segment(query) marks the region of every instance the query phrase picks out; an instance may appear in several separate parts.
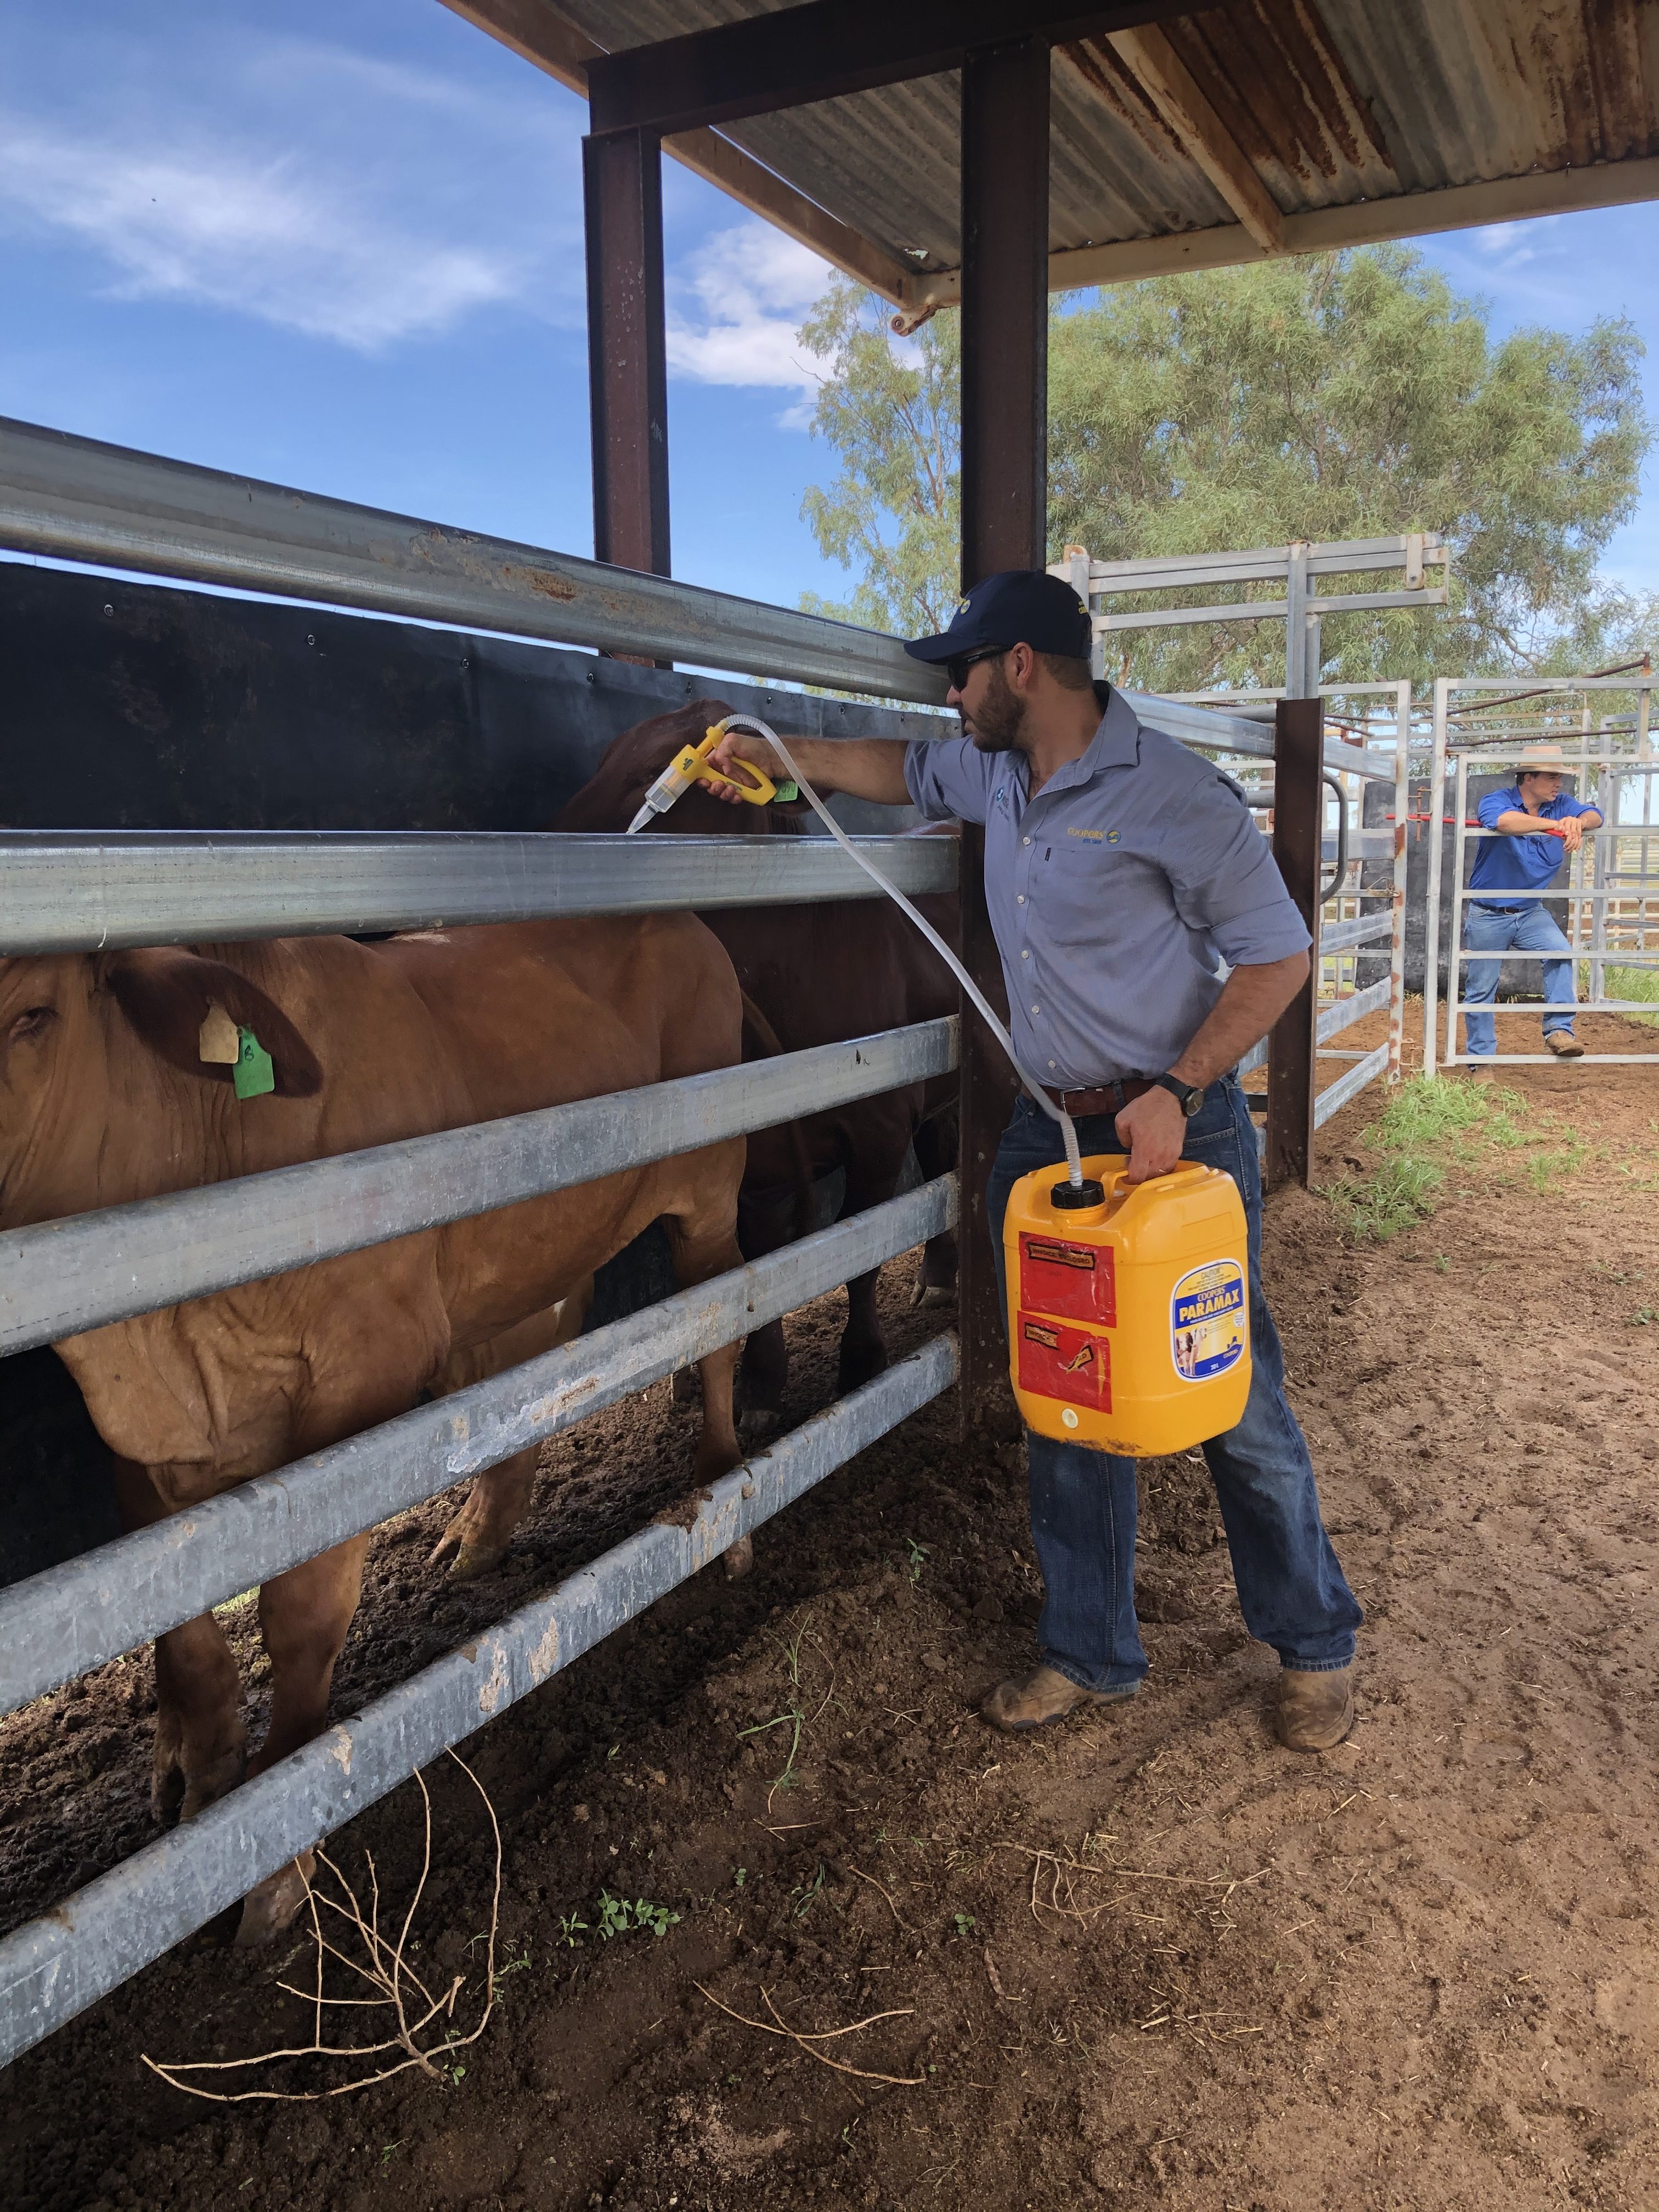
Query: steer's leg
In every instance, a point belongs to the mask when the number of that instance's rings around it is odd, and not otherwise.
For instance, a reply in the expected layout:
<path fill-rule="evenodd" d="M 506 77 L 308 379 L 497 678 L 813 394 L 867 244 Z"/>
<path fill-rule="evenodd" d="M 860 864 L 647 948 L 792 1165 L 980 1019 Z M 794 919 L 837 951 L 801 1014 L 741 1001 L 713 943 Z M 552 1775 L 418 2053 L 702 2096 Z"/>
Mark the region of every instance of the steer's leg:
<path fill-rule="evenodd" d="M 540 1446 L 535 1444 L 473 1477 L 466 1501 L 447 1525 L 429 1558 L 433 1564 L 453 1552 L 452 1577 L 462 1580 L 478 1579 L 499 1566 L 533 1494 Z M 445 1395 L 574 1340 L 580 1334 L 592 1304 L 594 1281 L 590 1275 L 567 1297 L 483 1344 L 453 1355 L 432 1388 L 434 1395 Z"/>
<path fill-rule="evenodd" d="M 955 1233 L 946 1230 L 927 1240 L 912 1296 L 914 1307 L 951 1306 L 956 1301 L 958 1260 Z M 953 1108 L 935 1113 L 918 1126 L 913 1139 L 923 1181 L 931 1181 L 957 1167 L 958 1148 L 957 1116 Z"/>
<path fill-rule="evenodd" d="M 334 1669 L 357 1604 L 368 1540 L 366 1535 L 351 1539 L 264 1583 L 259 1593 L 259 1613 L 263 1638 L 273 1671 L 270 1717 L 264 1741 L 248 1765 L 252 1777 L 309 1742 L 325 1725 Z M 235 1940 L 241 1946 L 258 1944 L 282 1933 L 301 1909 L 316 1860 L 309 1849 L 248 1893 Z"/>
<path fill-rule="evenodd" d="M 245 1764 L 246 1727 L 240 1711 L 240 1684 L 238 1666 L 214 1617 L 210 1613 L 182 1624 L 157 1638 L 155 1649 L 157 1713 L 152 1778 L 152 1808 L 156 1818 L 189 1818 L 240 1781 Z M 146 1468 L 118 1455 L 113 1462 L 118 1509 L 124 1528 L 131 1532 L 167 1517 L 169 1510 Z"/>
<path fill-rule="evenodd" d="M 682 1289 L 691 1288 L 744 1264 L 736 1234 L 736 1191 L 744 1155 L 741 1140 L 697 1154 L 691 1164 L 695 1176 L 676 1210 L 666 1214 L 675 1279 Z M 739 1348 L 734 1344 L 720 1347 L 699 1363 L 702 1395 L 702 1422 L 694 1466 L 694 1480 L 698 1487 L 706 1486 L 742 1462 L 733 1417 L 733 1383 Z M 752 1560 L 752 1546 L 745 1536 L 726 1553 L 727 1573 L 735 1577 L 746 1571 Z"/>
<path fill-rule="evenodd" d="M 888 1356 L 880 1322 L 877 1294 L 880 1272 L 878 1267 L 847 1281 L 848 1316 L 839 1348 L 837 1389 L 844 1394 L 863 1385 L 886 1369 Z M 896 1193 L 909 1140 L 909 1120 L 894 1115 L 867 1132 L 866 1144 L 848 1164 L 843 1219 L 890 1200 Z"/>

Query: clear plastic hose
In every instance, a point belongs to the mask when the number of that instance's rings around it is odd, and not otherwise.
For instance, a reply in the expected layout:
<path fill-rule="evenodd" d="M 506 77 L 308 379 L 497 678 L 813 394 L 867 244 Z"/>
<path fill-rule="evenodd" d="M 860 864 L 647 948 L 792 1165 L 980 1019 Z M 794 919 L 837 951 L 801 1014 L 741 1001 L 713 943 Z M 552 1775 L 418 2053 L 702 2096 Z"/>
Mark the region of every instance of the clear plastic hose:
<path fill-rule="evenodd" d="M 1059 1125 L 1066 1155 L 1069 1182 L 1077 1188 L 1083 1182 L 1079 1142 L 1072 1117 L 1054 1103 L 1044 1087 L 1020 1062 L 1007 1030 L 947 945 L 915 906 L 847 837 L 792 758 L 783 740 L 763 720 L 741 714 L 727 717 L 718 726 L 722 732 L 741 729 L 761 736 L 774 747 L 787 771 L 836 842 L 881 889 L 902 910 L 946 963 L 987 1024 L 1033 1099 Z"/>

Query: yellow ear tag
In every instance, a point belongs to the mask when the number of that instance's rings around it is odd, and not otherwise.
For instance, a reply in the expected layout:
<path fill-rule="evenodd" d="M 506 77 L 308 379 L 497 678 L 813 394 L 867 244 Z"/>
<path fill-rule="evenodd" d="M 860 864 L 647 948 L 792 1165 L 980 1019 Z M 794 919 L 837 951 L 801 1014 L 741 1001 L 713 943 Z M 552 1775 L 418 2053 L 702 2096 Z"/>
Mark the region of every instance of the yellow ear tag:
<path fill-rule="evenodd" d="M 270 1054 L 261 1047 L 255 1034 L 246 1026 L 239 1030 L 240 1052 L 232 1076 L 236 1097 L 244 1101 L 275 1091 L 274 1064 Z"/>
<path fill-rule="evenodd" d="M 204 1063 L 234 1066 L 240 1055 L 240 1036 L 237 1027 L 217 1001 L 213 1001 L 198 1032 L 198 1059 Z"/>

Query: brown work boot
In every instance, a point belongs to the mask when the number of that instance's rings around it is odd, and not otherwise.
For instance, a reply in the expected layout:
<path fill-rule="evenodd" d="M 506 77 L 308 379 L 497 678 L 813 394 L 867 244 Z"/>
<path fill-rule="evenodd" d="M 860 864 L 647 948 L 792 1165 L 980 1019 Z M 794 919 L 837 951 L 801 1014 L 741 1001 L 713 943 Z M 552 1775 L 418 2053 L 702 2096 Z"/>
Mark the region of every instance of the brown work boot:
<path fill-rule="evenodd" d="M 1467 1078 L 1470 1083 L 1479 1085 L 1491 1085 L 1495 1080 L 1495 1071 L 1488 1065 L 1483 1063 L 1469 1066 L 1467 1071 Z"/>
<path fill-rule="evenodd" d="M 1583 1056 L 1583 1048 L 1571 1031 L 1558 1030 L 1547 1033 L 1544 1039 L 1546 1048 L 1558 1059 L 1577 1059 Z"/>
<path fill-rule="evenodd" d="M 1127 1684 L 1103 1692 L 1082 1687 L 1048 1664 L 1041 1663 L 1027 1678 L 1004 1681 L 993 1690 L 981 1707 L 981 1716 L 994 1726 L 1006 1732 L 1023 1732 L 1064 1717 L 1080 1708 L 1125 1701 L 1135 1695 L 1139 1684 Z"/>
<path fill-rule="evenodd" d="M 1341 1742 L 1352 1728 L 1355 1717 L 1352 1663 L 1339 1669 L 1311 1671 L 1281 1667 L 1274 1717 L 1279 1739 L 1287 1748 L 1306 1752 L 1329 1750 Z"/>

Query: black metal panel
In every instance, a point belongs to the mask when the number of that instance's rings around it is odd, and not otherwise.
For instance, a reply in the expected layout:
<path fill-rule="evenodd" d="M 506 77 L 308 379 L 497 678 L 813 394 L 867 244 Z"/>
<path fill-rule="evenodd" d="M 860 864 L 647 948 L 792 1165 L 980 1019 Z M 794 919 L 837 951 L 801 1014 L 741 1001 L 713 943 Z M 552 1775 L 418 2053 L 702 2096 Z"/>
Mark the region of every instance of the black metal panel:
<path fill-rule="evenodd" d="M 713 696 L 805 735 L 936 733 L 939 719 L 640 666 L 580 653 L 365 617 L 0 562 L 0 823 L 12 828 L 515 830 L 545 826 L 590 776 L 607 744 L 634 723 L 700 696 Z"/>

